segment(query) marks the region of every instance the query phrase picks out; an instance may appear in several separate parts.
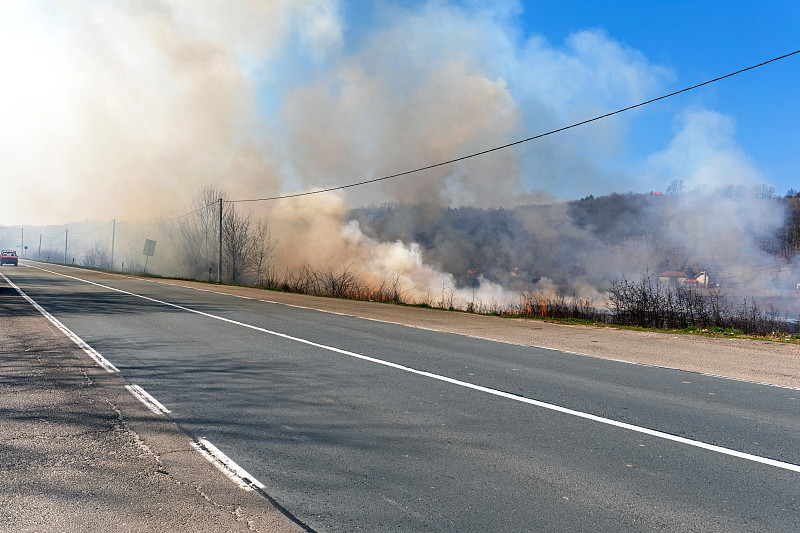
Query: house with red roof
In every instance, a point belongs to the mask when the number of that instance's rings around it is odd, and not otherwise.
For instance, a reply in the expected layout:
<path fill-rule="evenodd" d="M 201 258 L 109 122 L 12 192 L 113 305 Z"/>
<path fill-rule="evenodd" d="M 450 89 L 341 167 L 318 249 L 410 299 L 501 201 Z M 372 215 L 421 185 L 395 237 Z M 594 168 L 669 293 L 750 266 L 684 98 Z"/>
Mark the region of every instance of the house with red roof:
<path fill-rule="evenodd" d="M 663 271 L 659 276 L 659 281 L 666 284 L 671 285 L 681 285 L 687 281 L 687 276 L 685 272 L 681 271 Z"/>

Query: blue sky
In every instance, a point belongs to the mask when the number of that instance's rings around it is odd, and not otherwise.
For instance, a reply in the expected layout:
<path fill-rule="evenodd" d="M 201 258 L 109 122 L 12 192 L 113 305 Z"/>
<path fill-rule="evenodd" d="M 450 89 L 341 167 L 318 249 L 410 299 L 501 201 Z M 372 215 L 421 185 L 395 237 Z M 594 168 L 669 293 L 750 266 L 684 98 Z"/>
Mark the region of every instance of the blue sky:
<path fill-rule="evenodd" d="M 194 192 L 207 185 L 221 185 L 235 198 L 250 198 L 351 183 L 447 160 L 558 128 L 692 85 L 800 49 L 800 2 L 743 2 L 418 1 L 273 0 L 263 1 L 124 3 L 95 0 L 54 4 L 46 0 L 0 2 L 0 58 L 5 82 L 0 88 L 4 124 L 0 134 L 0 178 L 14 204 L 3 223 L 60 223 L 80 212 L 98 220 L 181 212 Z M 497 206 L 632 191 L 664 190 L 673 179 L 683 179 L 688 190 L 714 190 L 727 184 L 772 183 L 779 194 L 799 188 L 800 54 L 759 69 L 616 117 L 454 166 L 348 191 L 351 206 L 388 201 L 437 201 L 451 205 Z"/>
<path fill-rule="evenodd" d="M 573 31 L 589 28 L 602 28 L 612 38 L 640 51 L 652 61 L 671 70 L 676 77 L 666 88 L 667 92 L 710 79 L 771 58 L 800 49 L 800 3 L 793 1 L 750 2 L 746 1 L 592 2 L 566 0 L 547 2 L 525 2 L 520 21 L 527 32 L 544 34 L 551 42 L 560 42 Z M 800 143 L 800 57 L 795 56 L 782 61 L 653 106 L 648 118 L 656 123 L 641 126 L 642 144 L 635 143 L 638 136 L 633 136 L 632 152 L 647 151 L 669 134 L 670 113 L 682 106 L 694 104 L 703 105 L 733 117 L 737 126 L 736 139 L 753 159 L 768 181 L 773 182 L 780 193 L 791 187 L 800 190 L 800 152 L 797 148 Z"/>

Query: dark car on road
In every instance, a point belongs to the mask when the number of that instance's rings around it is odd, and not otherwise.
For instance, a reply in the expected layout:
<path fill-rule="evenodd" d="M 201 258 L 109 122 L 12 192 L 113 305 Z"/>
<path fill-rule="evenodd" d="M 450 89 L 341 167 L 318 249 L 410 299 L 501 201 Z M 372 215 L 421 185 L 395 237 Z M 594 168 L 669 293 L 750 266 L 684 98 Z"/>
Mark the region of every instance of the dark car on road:
<path fill-rule="evenodd" d="M 18 257 L 16 251 L 8 250 L 4 250 L 0 252 L 0 265 L 11 264 L 17 267 L 18 263 Z"/>

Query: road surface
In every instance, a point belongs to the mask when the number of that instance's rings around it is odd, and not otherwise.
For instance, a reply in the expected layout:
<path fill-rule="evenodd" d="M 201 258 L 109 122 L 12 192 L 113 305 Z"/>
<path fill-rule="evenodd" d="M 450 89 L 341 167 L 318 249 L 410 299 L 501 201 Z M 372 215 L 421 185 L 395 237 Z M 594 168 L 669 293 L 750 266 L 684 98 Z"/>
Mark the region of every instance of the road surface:
<path fill-rule="evenodd" d="M 792 389 L 489 340 L 238 297 L 162 283 L 26 262 L 28 266 L 1 270 L 10 281 L 94 351 L 96 359 L 162 408 L 192 437 L 204 453 L 220 451 L 248 484 L 277 502 L 310 531 L 800 531 L 800 391 Z"/>

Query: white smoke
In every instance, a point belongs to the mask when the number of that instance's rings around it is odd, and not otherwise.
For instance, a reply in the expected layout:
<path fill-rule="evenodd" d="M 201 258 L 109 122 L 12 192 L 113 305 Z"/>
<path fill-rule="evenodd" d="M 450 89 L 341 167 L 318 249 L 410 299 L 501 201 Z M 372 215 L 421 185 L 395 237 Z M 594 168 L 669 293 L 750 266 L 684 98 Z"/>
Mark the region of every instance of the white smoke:
<path fill-rule="evenodd" d="M 341 44 L 341 26 L 335 1 L 236 2 L 232 3 L 181 1 L 109 2 L 99 1 L 55 3 L 41 1 L 0 3 L 0 63 L 4 81 L 0 86 L 0 100 L 4 101 L 0 139 L 0 173 L 6 194 L 15 200 L 3 214 L 16 223 L 66 222 L 81 216 L 105 221 L 113 217 L 145 220 L 165 211 L 180 209 L 196 191 L 207 185 L 221 185 L 237 196 L 263 195 L 280 189 L 280 159 L 258 107 L 255 74 L 269 78 L 268 66 L 295 35 L 304 46 L 304 53 L 320 58 Z"/>
<path fill-rule="evenodd" d="M 640 52 L 627 48 L 600 31 L 582 31 L 569 37 L 563 46 L 550 44 L 538 34 L 521 41 L 510 4 L 464 8 L 441 2 L 431 2 L 409 9 L 389 8 L 391 24 L 377 29 L 358 50 L 339 58 L 324 75 L 292 92 L 283 116 L 293 167 L 303 185 L 334 185 L 382 176 L 456 158 L 570 124 L 656 95 L 671 73 L 649 62 Z M 515 197 L 542 191 L 570 197 L 578 190 L 592 189 L 595 193 L 612 192 L 620 185 L 603 166 L 623 150 L 629 117 L 617 117 L 571 132 L 397 180 L 348 193 L 359 203 L 393 200 L 411 202 L 423 199 L 447 205 L 507 206 L 516 204 Z"/>
<path fill-rule="evenodd" d="M 2 214 L 6 223 L 62 223 L 81 219 L 146 221 L 166 212 L 179 213 L 197 191 L 210 184 L 227 190 L 232 199 L 272 196 L 281 192 L 346 184 L 449 160 L 592 117 L 657 95 L 673 74 L 600 30 L 579 31 L 560 44 L 520 32 L 517 2 L 460 5 L 441 1 L 417 3 L 412 7 L 376 3 L 375 25 L 356 42 L 349 42 L 339 2 L 333 0 L 104 2 L 57 3 L 34 1 L 0 3 L 0 101 L 15 104 L 0 107 L 0 173 L 7 202 Z M 415 243 L 377 241 L 346 220 L 349 206 L 377 202 L 424 202 L 446 206 L 514 206 L 521 202 L 631 189 L 642 180 L 632 171 L 612 170 L 611 162 L 624 151 L 632 114 L 626 114 L 527 144 L 341 194 L 329 194 L 282 201 L 265 207 L 279 240 L 279 263 L 284 266 L 354 264 L 365 278 L 378 282 L 397 274 L 418 298 L 444 301 L 446 293 L 487 302 L 508 299 L 501 286 L 484 279 L 477 295 L 459 290 L 452 275 L 427 262 Z M 681 116 L 673 143 L 648 160 L 648 176 L 662 180 L 683 179 L 690 190 L 759 182 L 759 173 L 735 141 L 732 119 L 708 110 L 690 109 Z M 719 211 L 698 208 L 696 195 L 687 203 L 670 229 L 674 238 L 711 253 L 711 246 L 735 232 L 753 236 L 752 226 L 774 223 L 776 216 L 733 202 L 719 202 Z M 554 211 L 546 223 L 523 221 L 540 232 L 564 233 L 546 238 L 549 243 L 589 244 L 593 236 Z M 553 250 L 553 256 L 595 268 L 599 258 L 588 245 L 579 250 Z M 619 269 L 611 252 L 602 254 L 603 273 Z M 598 277 L 586 274 L 574 284 L 589 287 Z"/>
<path fill-rule="evenodd" d="M 684 110 L 675 120 L 675 136 L 665 150 L 652 155 L 649 159 L 649 166 L 655 173 L 655 182 L 668 183 L 675 179 L 682 179 L 685 189 L 696 193 L 700 192 L 711 193 L 728 186 L 753 186 L 763 182 L 763 178 L 755 167 L 753 162 L 735 140 L 735 122 L 733 118 L 708 109 L 693 107 Z"/>
<path fill-rule="evenodd" d="M 476 289 L 459 289 L 453 276 L 436 266 L 425 262 L 421 248 L 417 243 L 381 242 L 365 235 L 356 221 L 348 221 L 349 208 L 344 196 L 338 192 L 328 192 L 322 194 L 281 201 L 273 205 L 268 211 L 269 220 L 279 231 L 280 236 L 276 244 L 277 268 L 284 272 L 297 272 L 307 265 L 319 271 L 337 272 L 344 268 L 351 268 L 358 279 L 374 289 L 388 282 L 397 282 L 397 288 L 405 301 L 420 303 L 450 304 L 461 308 L 471 301 L 487 305 L 491 302 L 500 305 L 513 302 L 517 297 L 496 284 L 484 279 Z"/>

